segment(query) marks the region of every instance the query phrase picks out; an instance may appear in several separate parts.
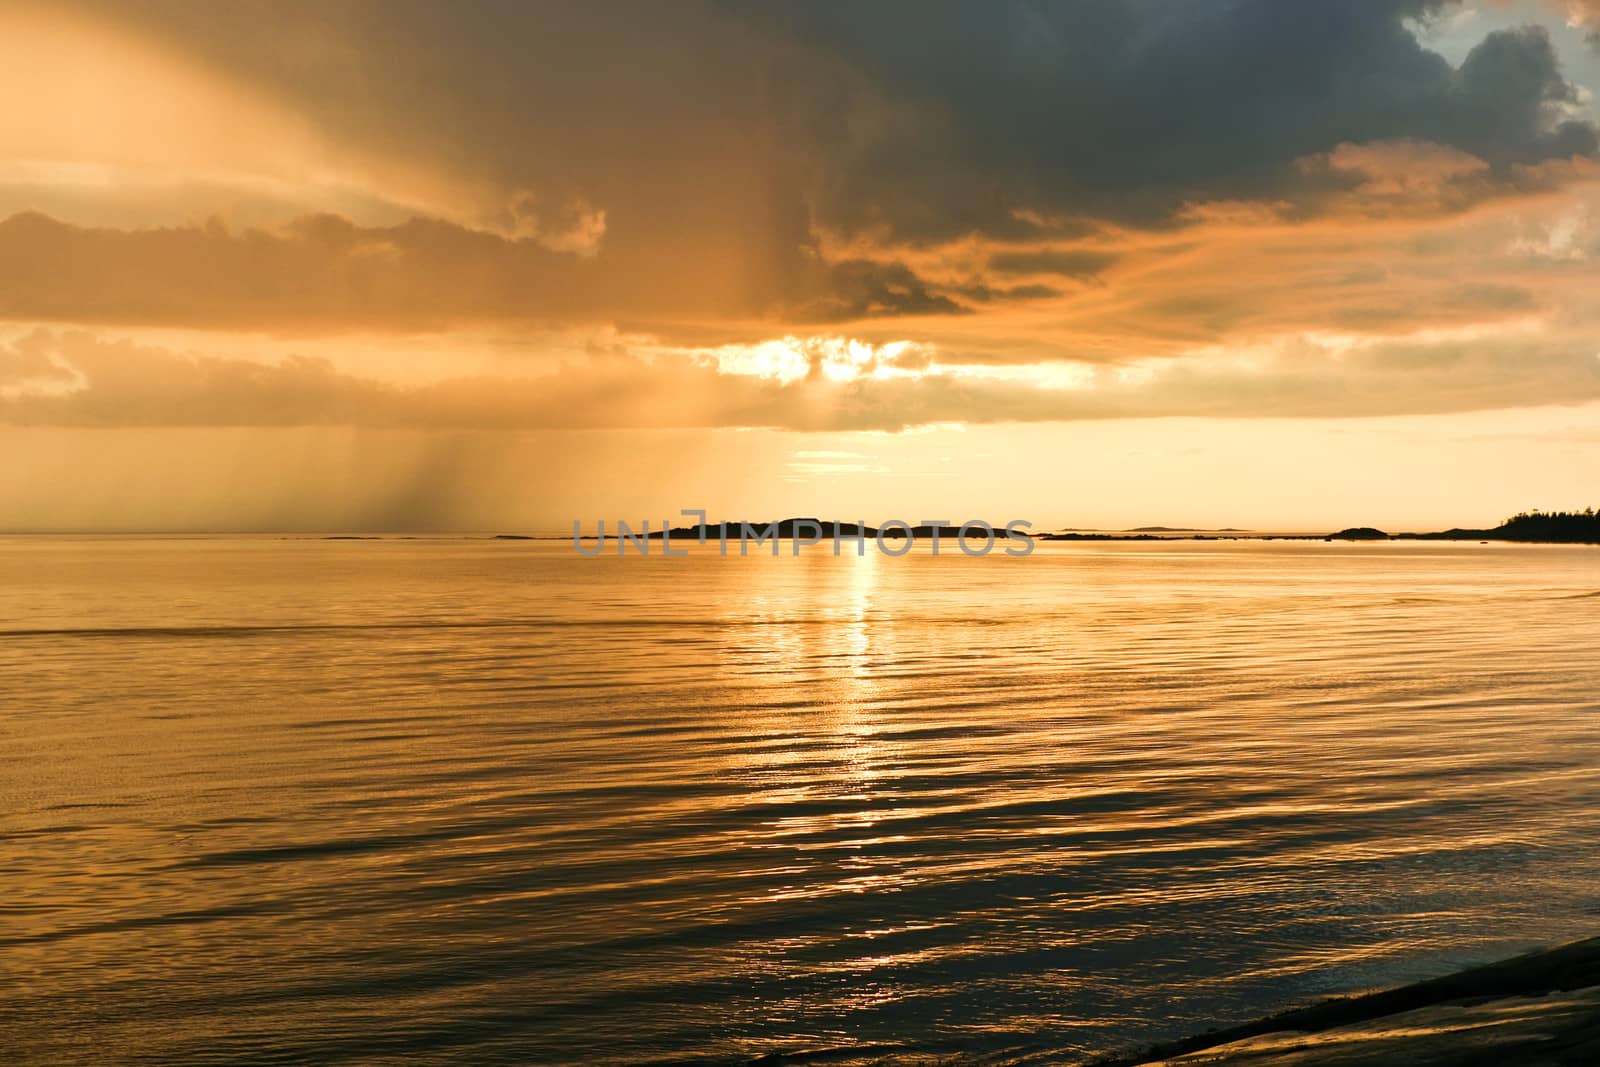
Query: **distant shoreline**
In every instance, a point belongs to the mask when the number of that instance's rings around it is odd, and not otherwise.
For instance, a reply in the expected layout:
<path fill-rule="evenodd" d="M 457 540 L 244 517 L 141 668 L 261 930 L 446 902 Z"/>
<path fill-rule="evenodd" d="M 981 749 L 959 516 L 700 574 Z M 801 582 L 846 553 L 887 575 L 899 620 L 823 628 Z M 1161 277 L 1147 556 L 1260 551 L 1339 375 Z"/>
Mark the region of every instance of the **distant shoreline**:
<path fill-rule="evenodd" d="M 988 523 L 995 536 L 1014 540 L 1107 542 L 1185 540 L 1391 541 L 1396 540 L 1501 542 L 1547 544 L 1600 544 L 1600 516 L 1591 509 L 1583 512 L 1523 512 L 1490 529 L 1455 528 L 1430 533 L 1389 533 L 1371 526 L 1348 527 L 1332 533 L 1271 533 L 1229 528 L 1207 530 L 1162 526 L 1147 526 L 1118 531 L 1074 529 L 1010 531 L 1012 524 Z M 649 531 L 647 522 L 630 532 L 647 540 L 733 541 L 755 531 L 755 535 L 776 533 L 779 538 L 798 538 L 802 531 L 819 538 L 953 539 L 960 536 L 963 527 L 952 525 L 885 526 L 878 528 L 861 523 L 805 517 L 793 517 L 755 522 L 729 520 Z M 604 538 L 604 524 L 594 533 L 551 539 L 596 540 Z M 542 539 L 526 535 L 499 534 L 497 540 Z"/>
<path fill-rule="evenodd" d="M 1215 541 L 1219 540 L 1360 542 L 1377 541 L 1440 541 L 1545 544 L 1600 544 L 1600 515 L 1590 512 L 1521 513 L 1490 529 L 1453 528 L 1445 531 L 1390 533 L 1370 526 L 1348 527 L 1332 533 L 1276 533 L 1227 528 L 1206 530 L 1163 526 L 1148 526 L 1118 531 L 1068 529 L 1010 534 L 1011 538 L 1050 542 L 1080 542 Z M 793 538 L 803 529 L 823 538 L 879 537 L 912 540 L 958 537 L 961 527 L 921 525 L 908 529 L 870 526 L 864 523 L 795 517 L 757 522 L 727 521 L 651 530 L 644 526 L 631 532 L 648 540 L 733 541 L 748 529 L 757 536 L 774 531 L 782 538 Z M 604 537 L 603 527 L 594 534 L 549 537 L 517 534 L 496 534 L 498 540 L 597 540 Z M 1006 524 L 990 524 L 997 537 L 1007 538 Z"/>
<path fill-rule="evenodd" d="M 1345 533 L 1275 533 L 1177 530 L 1165 533 L 1050 531 L 1029 534 L 1034 541 L 1111 543 L 1152 542 L 1280 541 L 1344 543 L 1385 542 L 1440 542 L 1586 546 L 1600 545 L 1600 536 L 1593 540 L 1506 536 L 1498 531 L 1454 530 L 1428 533 L 1404 532 L 1371 536 Z M 551 542 L 572 542 L 571 534 L 532 534 L 498 533 L 494 534 L 339 534 L 317 535 L 276 534 L 272 536 L 291 539 L 306 537 L 326 541 L 364 541 L 425 539 Z M 669 534 L 673 541 L 699 541 L 699 532 L 675 527 Z M 913 531 L 912 540 L 931 540 L 929 531 Z M 583 533 L 577 540 L 593 542 L 599 538 L 595 533 Z M 652 531 L 646 536 L 648 541 L 661 541 L 662 531 Z M 851 536 L 855 536 L 855 524 L 839 524 Z M 903 538 L 901 532 L 892 529 L 883 536 L 890 538 Z M 753 531 L 764 532 L 769 524 L 751 524 Z M 955 537 L 955 530 L 941 530 L 940 537 Z M 867 526 L 864 536 L 875 537 L 877 530 Z M 706 539 L 713 543 L 718 536 L 713 528 Z M 831 526 L 824 526 L 824 537 L 831 537 Z M 996 530 L 996 539 L 1005 539 L 1003 530 Z M 730 541 L 737 541 L 737 532 L 729 533 Z M 616 536 L 608 531 L 608 540 Z"/>

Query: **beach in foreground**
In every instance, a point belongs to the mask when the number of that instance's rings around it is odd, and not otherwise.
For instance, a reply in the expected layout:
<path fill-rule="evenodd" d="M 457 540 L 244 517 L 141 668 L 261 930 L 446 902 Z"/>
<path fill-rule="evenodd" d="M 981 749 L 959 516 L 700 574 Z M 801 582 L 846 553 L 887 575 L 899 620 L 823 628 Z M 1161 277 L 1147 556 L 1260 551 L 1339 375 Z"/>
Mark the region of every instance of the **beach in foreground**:
<path fill-rule="evenodd" d="M 1339 1067 L 1374 1064 L 1405 1064 L 1447 1067 L 1512 1063 L 1529 1067 L 1600 1063 L 1600 938 L 1593 938 L 1435 979 L 1358 997 L 1341 998 L 1237 1027 L 1147 1049 L 1138 1055 L 1097 1061 L 1097 1067 L 1212 1064 L 1257 1067 Z"/>

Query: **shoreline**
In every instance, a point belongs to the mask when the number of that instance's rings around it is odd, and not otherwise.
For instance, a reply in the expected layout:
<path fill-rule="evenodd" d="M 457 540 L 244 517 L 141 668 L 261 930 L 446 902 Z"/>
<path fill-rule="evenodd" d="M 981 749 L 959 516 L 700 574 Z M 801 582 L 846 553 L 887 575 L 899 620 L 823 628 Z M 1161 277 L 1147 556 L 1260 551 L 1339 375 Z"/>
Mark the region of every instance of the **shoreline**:
<path fill-rule="evenodd" d="M 1144 1067 L 1213 1064 L 1223 1067 L 1326 1067 L 1407 1063 L 1454 1067 L 1501 1062 L 1529 1066 L 1600 1062 L 1600 937 L 1592 937 L 1396 988 L 1327 1000 L 1242 1024 L 1090 1060 L 1085 1067 Z"/>

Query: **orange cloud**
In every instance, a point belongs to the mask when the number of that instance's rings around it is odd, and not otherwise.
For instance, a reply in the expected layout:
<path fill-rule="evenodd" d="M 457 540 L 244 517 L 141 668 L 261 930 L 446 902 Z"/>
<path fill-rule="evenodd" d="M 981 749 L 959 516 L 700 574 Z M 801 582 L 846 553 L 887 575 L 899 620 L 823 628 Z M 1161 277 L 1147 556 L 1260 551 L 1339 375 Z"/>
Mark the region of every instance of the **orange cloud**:
<path fill-rule="evenodd" d="M 613 354 L 533 374 L 460 376 L 404 385 L 342 370 L 329 359 L 288 354 L 274 362 L 188 353 L 74 332 L 32 331 L 0 348 L 0 421 L 23 426 L 340 426 L 508 429 L 646 429 L 749 426 L 809 431 L 896 430 L 935 424 L 1088 420 L 1190 415 L 1242 418 L 1269 416 L 1338 417 L 1471 411 L 1513 406 L 1578 404 L 1600 399 L 1600 359 L 1591 338 L 1570 335 L 1442 334 L 1404 341 L 1296 340 L 1229 357 L 1159 363 L 1127 373 L 1105 370 L 1063 381 L 1027 373 L 998 373 L 913 359 L 898 374 L 871 373 L 840 344 L 814 347 L 807 359 L 838 360 L 847 373 L 785 373 L 776 365 L 744 364 L 696 350 L 639 356 Z M 900 351 L 881 356 L 892 365 Z"/>

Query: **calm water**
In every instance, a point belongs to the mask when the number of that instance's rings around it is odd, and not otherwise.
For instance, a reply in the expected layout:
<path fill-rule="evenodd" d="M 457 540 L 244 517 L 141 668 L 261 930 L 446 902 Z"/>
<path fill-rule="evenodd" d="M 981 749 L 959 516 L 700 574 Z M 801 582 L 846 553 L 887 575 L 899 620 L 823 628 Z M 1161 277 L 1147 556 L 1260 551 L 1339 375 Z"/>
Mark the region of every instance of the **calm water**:
<path fill-rule="evenodd" d="M 1411 979 L 1600 928 L 1600 549 L 1416 544 L 1198 543 L 1043 546 L 1032 558 L 577 559 L 569 545 L 440 540 L 0 539 L 0 1057 L 14 1061 L 584 1063 L 707 1060 L 844 1048 L 897 1063 L 953 1053 L 984 1062 L 1050 1062 L 1236 1020 L 1337 991 Z"/>

